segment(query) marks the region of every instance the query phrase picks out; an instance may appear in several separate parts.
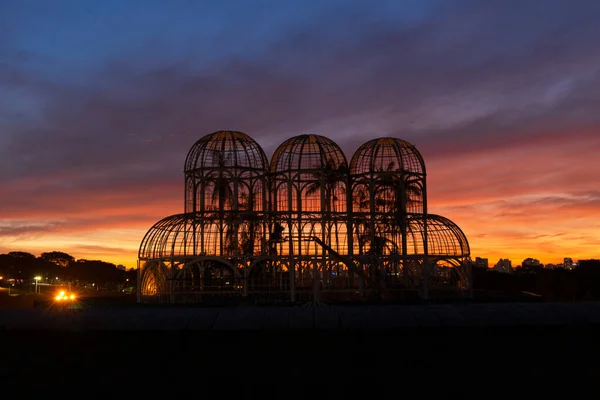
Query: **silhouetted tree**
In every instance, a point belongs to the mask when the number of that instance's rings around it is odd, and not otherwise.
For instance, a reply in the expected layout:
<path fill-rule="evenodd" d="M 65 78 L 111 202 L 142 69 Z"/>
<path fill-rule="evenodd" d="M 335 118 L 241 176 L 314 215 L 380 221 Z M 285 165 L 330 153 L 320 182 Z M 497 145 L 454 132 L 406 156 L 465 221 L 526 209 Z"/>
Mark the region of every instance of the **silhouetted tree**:
<path fill-rule="evenodd" d="M 68 266 L 68 273 L 69 279 L 87 282 L 92 282 L 100 284 L 119 283 L 125 280 L 126 271 L 119 270 L 114 264 L 98 260 L 92 260 L 80 259 Z"/>
<path fill-rule="evenodd" d="M 335 194 L 336 187 L 340 182 L 344 182 L 347 176 L 348 170 L 346 163 L 335 165 L 335 161 L 329 158 L 323 168 L 318 169 L 312 173 L 315 179 L 314 182 L 310 183 L 305 194 L 308 196 L 318 193 L 322 190 L 324 194 L 324 209 L 322 211 L 327 213 L 331 211 L 331 202 L 339 200 Z"/>
<path fill-rule="evenodd" d="M 248 188 L 248 192 L 244 191 L 240 196 L 241 201 L 239 205 L 240 210 L 244 210 L 240 213 L 240 217 L 243 222 L 245 228 L 240 235 L 240 246 L 242 254 L 249 255 L 254 254 L 254 250 L 257 232 L 260 229 L 259 220 L 260 219 L 255 211 L 255 207 L 256 193 L 250 188 Z"/>
<path fill-rule="evenodd" d="M 31 279 L 34 275 L 39 273 L 38 268 L 38 264 L 36 256 L 28 252 L 16 251 L 11 251 L 6 256 L 4 261 L 6 264 L 8 271 L 7 275 L 12 278 L 25 279 Z"/>
<path fill-rule="evenodd" d="M 12 251 L 8 253 L 8 256 L 12 257 L 14 259 L 27 260 L 32 261 L 36 259 L 36 256 L 32 254 L 27 252 L 17 251 Z"/>
<path fill-rule="evenodd" d="M 54 251 L 50 252 L 45 252 L 41 254 L 39 258 L 46 261 L 50 262 L 62 267 L 66 267 L 75 261 L 74 257 L 66 253 L 58 251 Z"/>
<path fill-rule="evenodd" d="M 232 185 L 233 178 L 229 172 L 230 168 L 228 166 L 229 162 L 228 157 L 231 157 L 231 153 L 226 153 L 220 150 L 215 150 L 212 155 L 219 167 L 215 175 L 208 177 L 206 185 L 210 185 L 211 191 L 211 208 L 216 209 L 219 221 L 225 222 L 225 226 L 220 225 L 220 238 L 219 242 L 221 250 L 227 254 L 231 253 L 237 244 L 237 230 L 236 222 L 231 218 L 225 218 L 225 212 L 226 208 L 233 209 L 237 208 L 237 199 L 234 199 L 234 191 Z"/>
<path fill-rule="evenodd" d="M 348 175 L 348 168 L 345 162 L 337 165 L 333 159 L 328 159 L 324 167 L 318 169 L 312 173 L 315 179 L 307 188 L 306 195 L 311 196 L 317 193 L 321 194 L 320 198 L 323 199 L 324 207 L 321 211 L 327 215 L 331 212 L 332 203 L 338 200 L 336 193 L 336 189 L 341 182 L 345 183 Z M 339 233 L 337 225 L 333 225 L 334 230 L 335 238 L 335 246 L 339 246 Z M 329 232 L 325 232 L 329 237 L 325 239 L 331 243 L 331 232 L 329 228 Z M 323 230 L 325 230 L 329 227 L 326 223 Z"/>

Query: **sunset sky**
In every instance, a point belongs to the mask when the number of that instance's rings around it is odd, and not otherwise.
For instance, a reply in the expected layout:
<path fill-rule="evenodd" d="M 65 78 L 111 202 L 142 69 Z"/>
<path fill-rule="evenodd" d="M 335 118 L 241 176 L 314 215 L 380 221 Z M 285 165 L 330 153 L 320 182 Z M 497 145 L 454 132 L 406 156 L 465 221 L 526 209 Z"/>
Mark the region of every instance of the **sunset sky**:
<path fill-rule="evenodd" d="M 468 236 L 473 256 L 488 257 L 492 266 L 501 256 L 519 264 L 528 256 L 546 263 L 600 257 L 600 1 L 513 0 L 269 1 L 0 0 L 0 253 L 17 250 L 35 253 L 60 249 L 78 258 L 100 259 L 135 268 L 138 246 L 145 232 L 160 218 L 183 211 L 183 165 L 188 150 L 200 136 L 222 129 L 240 130 L 255 138 L 269 156 L 286 137 L 313 132 L 335 140 L 350 158 L 361 143 L 379 136 L 395 136 L 411 142 L 423 153 L 428 169 L 429 210 L 454 220 Z"/>

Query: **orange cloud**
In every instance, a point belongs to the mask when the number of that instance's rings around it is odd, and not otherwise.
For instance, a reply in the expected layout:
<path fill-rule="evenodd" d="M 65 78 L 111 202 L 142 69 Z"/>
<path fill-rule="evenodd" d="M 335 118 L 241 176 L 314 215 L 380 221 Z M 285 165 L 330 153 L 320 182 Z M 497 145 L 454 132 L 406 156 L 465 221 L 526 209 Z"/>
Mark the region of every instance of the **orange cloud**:
<path fill-rule="evenodd" d="M 510 258 L 518 264 L 527 257 L 537 258 L 547 263 L 559 263 L 565 257 L 580 259 L 599 257 L 600 249 L 600 191 L 594 183 L 597 173 L 595 157 L 600 141 L 596 139 L 555 143 L 546 143 L 542 140 L 538 143 L 506 149 L 494 149 L 466 157 L 459 155 L 431 161 L 428 166 L 429 178 L 428 182 L 430 211 L 448 216 L 460 225 L 469 238 L 473 255 L 491 258 L 490 262 L 503 258 Z"/>

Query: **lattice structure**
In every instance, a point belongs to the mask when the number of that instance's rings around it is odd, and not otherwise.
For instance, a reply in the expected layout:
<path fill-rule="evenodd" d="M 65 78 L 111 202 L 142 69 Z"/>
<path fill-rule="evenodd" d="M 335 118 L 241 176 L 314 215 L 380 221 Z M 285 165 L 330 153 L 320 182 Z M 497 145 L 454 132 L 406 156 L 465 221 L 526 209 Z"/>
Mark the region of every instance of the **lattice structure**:
<path fill-rule="evenodd" d="M 262 302 L 281 301 L 351 301 L 374 297 L 391 299 L 403 297 L 406 292 L 417 291 L 422 296 L 444 293 L 466 294 L 470 287 L 468 264 L 469 246 L 465 234 L 453 223 L 444 217 L 428 214 L 425 163 L 414 145 L 395 138 L 378 138 L 361 145 L 348 164 L 345 155 L 336 143 L 321 135 L 300 135 L 286 140 L 277 148 L 269 163 L 261 147 L 245 133 L 232 131 L 219 131 L 199 139 L 190 150 L 185 162 L 185 212 L 160 220 L 147 232 L 140 246 L 139 300 L 143 302 L 206 302 L 216 298 L 222 299 L 244 298 Z"/>

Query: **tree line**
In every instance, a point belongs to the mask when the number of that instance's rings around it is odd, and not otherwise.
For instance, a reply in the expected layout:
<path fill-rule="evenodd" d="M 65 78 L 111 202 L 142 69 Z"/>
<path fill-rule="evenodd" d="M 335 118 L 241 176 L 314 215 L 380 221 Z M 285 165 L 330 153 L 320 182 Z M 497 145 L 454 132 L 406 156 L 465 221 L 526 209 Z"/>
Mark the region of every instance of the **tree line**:
<path fill-rule="evenodd" d="M 517 267 L 512 274 L 503 273 L 483 268 L 473 268 L 473 288 L 477 291 L 496 291 L 504 293 L 512 293 L 516 296 L 525 292 L 537 295 L 544 301 L 567 301 L 580 300 L 593 301 L 600 300 L 600 260 L 580 260 L 577 267 L 571 270 L 561 268 L 553 269 L 548 269 L 540 267 Z"/>
<path fill-rule="evenodd" d="M 38 276 L 44 281 L 62 281 L 86 283 L 94 283 L 100 285 L 128 283 L 135 283 L 137 271 L 133 268 L 127 271 L 118 268 L 115 264 L 99 260 L 76 259 L 70 254 L 58 251 L 45 252 L 37 257 L 31 253 L 19 251 L 13 251 L 6 254 L 0 254 L 0 274 L 2 281 L 7 282 L 12 279 L 16 281 L 25 283 L 33 281 Z"/>

